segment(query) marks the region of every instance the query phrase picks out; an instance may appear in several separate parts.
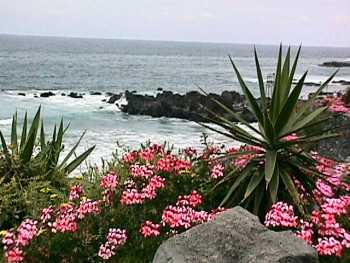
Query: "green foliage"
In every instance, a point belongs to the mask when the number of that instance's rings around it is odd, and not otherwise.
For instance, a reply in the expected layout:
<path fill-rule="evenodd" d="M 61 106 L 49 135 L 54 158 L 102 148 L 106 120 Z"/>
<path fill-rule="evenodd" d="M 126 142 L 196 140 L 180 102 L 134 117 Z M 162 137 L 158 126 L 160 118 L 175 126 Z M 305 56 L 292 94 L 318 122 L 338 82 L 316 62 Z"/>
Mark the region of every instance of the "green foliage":
<path fill-rule="evenodd" d="M 80 138 L 76 144 L 61 162 L 60 157 L 64 147 L 63 138 L 67 128 L 64 127 L 62 120 L 57 131 L 56 125 L 50 140 L 46 140 L 43 121 L 40 121 L 41 110 L 40 106 L 29 128 L 27 113 L 25 114 L 21 133 L 20 137 L 17 131 L 18 123 L 17 112 L 13 117 L 10 139 L 10 144 L 6 143 L 3 133 L 0 131 L 1 146 L 0 155 L 0 229 L 10 228 L 17 224 L 26 216 L 38 214 L 39 210 L 49 204 L 55 203 L 62 200 L 62 196 L 67 190 L 67 175 L 80 165 L 92 151 L 93 147 L 71 160 L 84 134 Z"/>
<path fill-rule="evenodd" d="M 231 57 L 230 60 L 246 99 L 249 109 L 255 116 L 258 122 L 258 128 L 256 128 L 242 118 L 237 114 L 218 101 L 215 101 L 233 117 L 241 122 L 245 129 L 223 117 L 217 116 L 211 120 L 222 128 L 220 129 L 201 124 L 206 127 L 230 138 L 261 150 L 262 154 L 256 154 L 247 166 L 223 178 L 224 183 L 231 182 L 231 187 L 223 201 L 223 205 L 231 206 L 239 204 L 247 208 L 262 217 L 270 206 L 278 200 L 287 200 L 293 202 L 298 208 L 300 213 L 304 213 L 304 205 L 301 200 L 295 181 L 300 182 L 307 191 L 311 192 L 314 187 L 316 179 L 323 176 L 316 169 L 316 160 L 300 146 L 304 144 L 312 144 L 321 140 L 338 136 L 327 129 L 319 129 L 310 134 L 305 134 L 304 131 L 314 125 L 316 119 L 318 124 L 326 123 L 327 119 L 319 119 L 320 115 L 326 111 L 327 107 L 321 107 L 312 111 L 311 110 L 317 97 L 332 79 L 336 72 L 327 79 L 307 102 L 301 104 L 299 99 L 307 73 L 303 74 L 295 86 L 293 80 L 296 69 L 301 48 L 298 49 L 294 62 L 291 65 L 291 52 L 289 47 L 283 63 L 282 58 L 282 46 L 280 46 L 273 89 L 271 98 L 267 96 L 257 53 L 254 48 L 254 54 L 259 85 L 260 99 L 256 99 L 246 84 Z M 288 140 L 287 136 L 296 134 L 299 136 L 293 140 Z M 252 153 L 243 151 L 237 155 L 246 155 Z M 227 158 L 237 158 L 237 156 L 227 156 Z"/>

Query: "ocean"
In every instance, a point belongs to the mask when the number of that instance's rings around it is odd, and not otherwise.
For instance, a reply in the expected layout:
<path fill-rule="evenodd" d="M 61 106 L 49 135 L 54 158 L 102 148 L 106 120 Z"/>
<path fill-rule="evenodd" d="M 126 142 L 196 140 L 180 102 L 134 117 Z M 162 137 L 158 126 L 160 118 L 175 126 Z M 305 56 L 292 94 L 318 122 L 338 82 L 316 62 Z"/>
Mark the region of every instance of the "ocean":
<path fill-rule="evenodd" d="M 110 158 L 118 144 L 133 148 L 149 140 L 156 143 L 168 142 L 178 148 L 189 146 L 200 147 L 203 132 L 208 133 L 210 140 L 222 143 L 232 143 L 226 139 L 207 131 L 196 123 L 184 120 L 164 118 L 153 118 L 146 116 L 130 116 L 120 112 L 116 106 L 107 104 L 101 100 L 108 98 L 106 92 L 118 93 L 127 90 L 143 94 L 156 94 L 158 88 L 183 94 L 189 91 L 198 90 L 197 85 L 209 92 L 220 93 L 225 90 L 241 91 L 228 59 L 228 54 L 232 56 L 248 84 L 256 96 L 258 89 L 253 54 L 253 45 L 151 41 L 68 38 L 0 35 L 0 130 L 9 136 L 12 114 L 17 110 L 21 117 L 26 110 L 32 117 L 39 105 L 43 107 L 43 116 L 48 133 L 63 116 L 66 123 L 71 123 L 66 138 L 67 150 L 85 129 L 87 132 L 81 145 L 80 151 L 96 144 L 96 148 L 88 161 L 99 164 L 100 158 Z M 323 82 L 335 69 L 318 66 L 325 61 L 346 61 L 350 59 L 350 48 L 320 47 L 303 47 L 300 61 L 296 76 L 300 76 L 305 70 L 309 70 L 308 82 Z M 274 72 L 278 46 L 256 45 L 265 77 Z M 350 68 L 342 68 L 334 80 L 350 80 Z M 75 99 L 60 95 L 69 92 L 85 93 L 84 99 Z M 34 98 L 34 94 L 39 94 L 44 91 L 52 91 L 58 95 L 48 98 Z M 345 88 L 339 85 L 333 85 L 329 91 L 335 91 Z M 305 87 L 304 95 L 313 91 L 315 87 Z M 103 93 L 99 96 L 90 95 L 91 91 Z M 26 96 L 21 96 L 17 94 L 25 92 Z"/>

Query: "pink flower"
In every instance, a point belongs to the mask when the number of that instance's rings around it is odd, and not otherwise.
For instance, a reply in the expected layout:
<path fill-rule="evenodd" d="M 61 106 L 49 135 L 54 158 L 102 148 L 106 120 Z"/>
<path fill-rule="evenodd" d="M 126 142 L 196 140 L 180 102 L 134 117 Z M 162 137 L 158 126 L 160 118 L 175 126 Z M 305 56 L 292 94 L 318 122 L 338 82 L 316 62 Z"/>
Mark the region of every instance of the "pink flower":
<path fill-rule="evenodd" d="M 343 253 L 343 247 L 341 243 L 336 239 L 332 237 L 328 238 L 326 237 L 321 239 L 321 237 L 318 241 L 318 243 L 316 246 L 317 252 L 318 250 L 319 255 L 324 256 L 332 256 L 334 255 L 338 257 L 341 257 Z"/>
<path fill-rule="evenodd" d="M 42 210 L 41 219 L 42 223 L 44 223 L 45 224 L 50 222 L 53 217 L 54 209 L 52 206 L 48 206 L 50 207 L 45 208 Z"/>
<path fill-rule="evenodd" d="M 122 193 L 120 201 L 122 205 L 128 205 L 143 204 L 145 200 L 145 198 L 143 194 L 138 192 L 138 190 L 136 189 L 127 189 L 122 192 Z"/>
<path fill-rule="evenodd" d="M 197 150 L 196 149 L 191 147 L 188 147 L 184 149 L 184 151 L 187 156 L 191 158 L 193 157 L 197 154 Z"/>
<path fill-rule="evenodd" d="M 103 176 L 100 184 L 102 188 L 103 188 L 107 190 L 115 191 L 119 183 L 118 179 L 118 175 L 115 172 L 111 171 L 107 174 L 108 175 Z"/>
<path fill-rule="evenodd" d="M 197 191 L 193 190 L 191 194 L 190 195 L 180 196 L 179 195 L 178 200 L 176 204 L 178 206 L 187 206 L 196 207 L 202 204 L 203 202 L 203 196 L 198 193 Z"/>
<path fill-rule="evenodd" d="M 80 185 L 74 185 L 76 186 L 72 186 L 70 190 L 69 199 L 71 201 L 73 201 L 82 198 L 80 197 L 84 194 L 84 190 L 82 186 Z"/>
<path fill-rule="evenodd" d="M 211 176 L 211 178 L 215 179 L 222 178 L 224 176 L 224 172 L 225 166 L 224 168 L 223 164 L 219 163 L 220 164 L 217 164 L 212 168 L 210 176 Z"/>
<path fill-rule="evenodd" d="M 176 160 L 175 166 L 175 170 L 179 172 L 183 171 L 187 171 L 192 169 L 192 163 L 190 161 L 178 159 L 179 160 Z"/>
<path fill-rule="evenodd" d="M 177 160 L 175 156 L 171 155 L 166 155 L 166 156 L 160 159 L 157 163 L 157 170 L 163 172 L 172 172 L 175 167 L 176 163 Z"/>
<path fill-rule="evenodd" d="M 63 204 L 65 205 L 61 205 L 58 215 L 58 216 L 52 225 L 53 226 L 52 231 L 53 232 L 63 232 L 61 233 L 68 232 L 76 232 L 78 228 L 78 224 L 77 221 L 78 217 L 78 213 L 76 209 L 73 205 L 67 204 Z"/>
<path fill-rule="evenodd" d="M 85 201 L 80 202 L 80 205 L 77 211 L 78 213 L 78 218 L 81 219 L 85 218 L 87 215 L 94 214 L 99 214 L 101 210 L 100 209 L 100 202 L 98 201 L 87 200 Z"/>
<path fill-rule="evenodd" d="M 25 219 L 20 225 L 17 230 L 17 245 L 19 245 L 23 247 L 28 246 L 36 236 L 38 232 L 38 228 L 37 226 L 38 222 L 31 219 Z"/>
<path fill-rule="evenodd" d="M 141 165 L 135 164 L 131 166 L 131 175 L 136 178 L 143 178 L 147 179 L 153 176 L 154 174 L 153 168 L 154 169 L 153 165 Z"/>
<path fill-rule="evenodd" d="M 127 163 L 131 164 L 135 162 L 137 158 L 138 154 L 136 151 L 131 151 L 133 152 L 130 152 L 124 155 L 122 158 L 125 163 Z"/>
<path fill-rule="evenodd" d="M 289 141 L 294 141 L 299 139 L 299 136 L 295 133 L 288 135 L 283 138 L 282 139 L 282 140 Z"/>
<path fill-rule="evenodd" d="M 101 245 L 98 254 L 98 256 L 105 260 L 107 260 L 116 254 L 115 253 L 116 249 L 122 246 L 126 243 L 127 239 L 126 230 L 116 229 L 112 228 L 114 229 L 109 229 L 109 232 L 107 236 L 107 240 L 105 244 Z"/>
<path fill-rule="evenodd" d="M 295 217 L 294 211 L 292 206 L 288 206 L 288 204 L 281 202 L 277 202 L 272 206 L 270 211 L 266 214 L 265 221 L 265 225 L 268 227 L 290 227 L 294 228 L 298 226 L 298 219 L 296 215 Z"/>
<path fill-rule="evenodd" d="M 7 260 L 8 263 L 16 263 L 23 262 L 24 260 L 23 251 L 20 249 L 16 247 L 14 247 L 14 248 L 8 251 L 6 251 L 5 256 Z"/>
<path fill-rule="evenodd" d="M 159 236 L 160 234 L 160 228 L 161 226 L 150 221 L 145 221 L 145 222 L 141 227 L 140 232 L 143 236 L 147 238 L 148 237 L 152 237 Z"/>

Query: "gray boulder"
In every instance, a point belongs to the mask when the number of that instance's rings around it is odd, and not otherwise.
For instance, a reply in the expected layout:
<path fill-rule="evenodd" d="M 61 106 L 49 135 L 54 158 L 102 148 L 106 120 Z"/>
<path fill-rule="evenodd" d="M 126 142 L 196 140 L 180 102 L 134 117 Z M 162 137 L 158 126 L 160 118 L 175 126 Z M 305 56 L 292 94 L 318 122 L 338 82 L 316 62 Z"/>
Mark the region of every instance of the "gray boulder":
<path fill-rule="evenodd" d="M 240 207 L 236 207 L 217 216 L 215 220 L 211 222 L 197 226 L 181 234 L 175 236 L 163 242 L 156 253 L 152 263 L 207 263 L 211 262 L 224 263 L 264 263 L 268 262 L 293 263 L 314 263 L 319 262 L 317 252 L 310 246 L 290 232 L 277 232 L 271 231 L 261 224 L 257 217 Z"/>

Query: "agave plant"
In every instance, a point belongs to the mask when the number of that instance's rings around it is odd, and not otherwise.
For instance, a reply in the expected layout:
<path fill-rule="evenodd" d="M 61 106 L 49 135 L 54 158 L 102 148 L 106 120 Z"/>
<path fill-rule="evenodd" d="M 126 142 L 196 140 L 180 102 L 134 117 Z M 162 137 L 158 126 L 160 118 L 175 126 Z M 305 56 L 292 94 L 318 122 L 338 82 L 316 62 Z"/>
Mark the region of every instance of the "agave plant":
<path fill-rule="evenodd" d="M 63 142 L 63 138 L 68 126 L 64 128 L 63 120 L 61 120 L 59 127 L 55 125 L 51 140 L 46 140 L 44 125 L 43 121 L 40 121 L 41 109 L 39 106 L 28 132 L 28 122 L 27 113 L 25 113 L 20 141 L 17 131 L 18 122 L 17 117 L 17 113 L 14 114 L 12 122 L 11 136 L 11 141 L 9 145 L 7 144 L 2 132 L 0 131 L 1 146 L 9 167 L 10 167 L 13 160 L 19 160 L 24 165 L 31 162 L 38 162 L 44 168 L 45 176 L 50 176 L 55 171 L 62 171 L 66 174 L 69 174 L 85 160 L 93 150 L 95 146 L 92 147 L 70 161 L 81 141 L 84 135 L 81 136 L 77 142 L 60 163 L 60 156 L 64 148 Z M 8 169 L 6 177 L 10 180 L 11 174 L 11 169 Z M 37 139 L 39 139 L 39 147 L 36 147 Z"/>
<path fill-rule="evenodd" d="M 305 210 L 298 189 L 298 183 L 309 193 L 314 189 L 316 179 L 323 176 L 316 169 L 317 163 L 313 157 L 300 146 L 304 143 L 315 143 L 321 140 L 337 136 L 328 130 L 320 129 L 311 134 L 305 132 L 309 127 L 327 122 L 328 118 L 323 117 L 322 113 L 326 111 L 327 107 L 314 108 L 314 101 L 337 73 L 332 74 L 307 101 L 301 102 L 299 99 L 307 73 L 306 71 L 295 85 L 293 83 L 294 75 L 296 70 L 301 47 L 297 51 L 293 64 L 291 64 L 291 51 L 289 47 L 283 63 L 282 58 L 282 44 L 279 51 L 273 89 L 271 98 L 266 95 L 266 89 L 256 50 L 254 47 L 254 54 L 260 93 L 260 98 L 255 98 L 243 79 L 233 60 L 229 57 L 245 97 L 249 109 L 255 116 L 258 123 L 258 127 L 252 125 L 219 101 L 215 101 L 234 119 L 238 120 L 241 124 L 229 121 L 230 118 L 219 116 L 212 112 L 213 119 L 210 120 L 222 128 L 217 128 L 202 124 L 206 127 L 232 139 L 260 149 L 260 153 L 255 155 L 245 167 L 240 170 L 236 169 L 229 173 L 218 185 L 231 183 L 221 205 L 231 206 L 239 204 L 246 207 L 257 215 L 263 216 L 268 208 L 277 201 L 283 199 L 293 202 L 303 214 Z M 236 158 L 241 155 L 253 154 L 251 151 L 241 151 L 229 157 Z M 299 135 L 293 140 L 285 140 L 292 134 Z"/>

